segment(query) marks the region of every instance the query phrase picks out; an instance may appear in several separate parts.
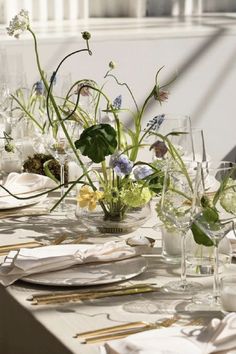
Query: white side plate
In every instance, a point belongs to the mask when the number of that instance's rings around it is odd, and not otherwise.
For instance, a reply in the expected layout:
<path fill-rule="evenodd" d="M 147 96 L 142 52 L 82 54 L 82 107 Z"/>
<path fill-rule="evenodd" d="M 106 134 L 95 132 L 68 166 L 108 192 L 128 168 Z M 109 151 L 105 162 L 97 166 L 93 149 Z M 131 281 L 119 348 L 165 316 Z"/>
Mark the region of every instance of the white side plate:
<path fill-rule="evenodd" d="M 44 195 L 30 199 L 21 200 L 13 197 L 12 196 L 0 197 L 0 210 L 4 210 L 18 208 L 24 207 L 36 204 L 42 201 L 47 198 L 47 194 Z M 24 195 L 25 197 L 30 195 L 29 194 L 25 194 L 21 196 L 23 197 Z"/>
<path fill-rule="evenodd" d="M 112 262 L 102 263 L 97 263 L 85 264 L 71 267 L 67 269 L 56 271 L 51 272 L 34 274 L 21 279 L 25 281 L 36 284 L 44 285 L 59 286 L 84 286 L 106 284 L 117 282 L 129 279 L 134 277 L 142 273 L 146 270 L 147 266 L 147 262 L 142 256 Z"/>

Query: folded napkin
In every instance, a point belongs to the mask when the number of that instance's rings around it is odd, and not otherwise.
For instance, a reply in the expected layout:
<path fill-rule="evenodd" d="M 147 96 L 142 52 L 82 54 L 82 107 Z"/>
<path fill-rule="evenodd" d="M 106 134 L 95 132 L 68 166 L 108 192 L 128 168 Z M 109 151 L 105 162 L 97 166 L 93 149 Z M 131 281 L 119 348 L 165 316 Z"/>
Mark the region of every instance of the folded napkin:
<path fill-rule="evenodd" d="M 144 332 L 128 336 L 125 339 L 108 342 L 101 349 L 101 353 L 108 354 L 129 354 L 133 353 L 140 354 L 207 354 L 219 352 L 224 353 L 230 353 L 230 351 L 236 349 L 236 313 L 231 313 L 222 320 L 213 319 L 209 325 L 205 328 L 193 327 L 175 327 L 163 329 L 157 329 Z"/>
<path fill-rule="evenodd" d="M 139 255 L 139 248 L 128 246 L 125 241 L 111 241 L 101 245 L 80 245 L 70 244 L 54 245 L 30 249 L 23 248 L 18 251 L 10 251 L 8 255 L 0 267 L 0 283 L 5 286 L 7 286 L 19 279 L 27 275 L 68 268 L 76 264 L 80 264 L 92 262 L 103 262 L 126 259 Z"/>
<path fill-rule="evenodd" d="M 15 172 L 11 172 L 8 176 L 4 185 L 4 187 L 10 191 L 11 193 L 16 195 L 38 191 L 45 189 L 50 189 L 56 187 L 57 185 L 53 180 L 46 176 L 36 174 L 28 173 L 22 173 L 20 174 Z M 3 188 L 0 188 L 0 197 L 4 196 L 9 195 Z"/>

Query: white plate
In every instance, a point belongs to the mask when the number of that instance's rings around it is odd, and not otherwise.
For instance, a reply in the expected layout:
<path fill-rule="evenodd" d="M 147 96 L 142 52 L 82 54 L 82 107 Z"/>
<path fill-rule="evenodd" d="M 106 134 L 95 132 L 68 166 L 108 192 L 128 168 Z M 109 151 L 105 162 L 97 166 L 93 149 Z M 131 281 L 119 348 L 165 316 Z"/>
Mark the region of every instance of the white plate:
<path fill-rule="evenodd" d="M 0 197 L 0 210 L 4 210 L 18 208 L 24 207 L 36 204 L 42 201 L 47 198 L 47 194 L 44 195 L 30 199 L 23 200 L 17 199 L 11 196 L 8 196 Z M 32 195 L 36 195 L 32 193 L 30 194 L 24 194 L 24 197 Z"/>
<path fill-rule="evenodd" d="M 44 285 L 59 286 L 82 286 L 106 284 L 117 282 L 129 279 L 134 277 L 142 273 L 146 270 L 147 266 L 147 262 L 142 256 L 112 262 L 102 263 L 97 263 L 85 264 L 72 267 L 67 269 L 45 273 L 35 274 L 22 278 L 24 281 L 36 284 Z"/>

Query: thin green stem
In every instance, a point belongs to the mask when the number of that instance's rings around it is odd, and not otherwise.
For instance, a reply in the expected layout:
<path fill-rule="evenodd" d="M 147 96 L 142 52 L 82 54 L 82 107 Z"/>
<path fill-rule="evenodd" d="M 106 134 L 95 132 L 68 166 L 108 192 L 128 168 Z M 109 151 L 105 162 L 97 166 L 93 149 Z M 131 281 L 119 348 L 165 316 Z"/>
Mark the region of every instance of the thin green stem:
<path fill-rule="evenodd" d="M 42 127 L 29 111 L 22 105 L 18 98 L 13 95 L 10 96 L 16 101 L 23 111 L 37 126 L 41 131 L 42 132 L 44 131 L 43 127 Z"/>
<path fill-rule="evenodd" d="M 138 115 L 139 113 L 139 108 L 136 100 L 133 94 L 131 89 L 130 88 L 127 83 L 123 82 L 124 83 L 119 82 L 115 75 L 109 73 L 111 72 L 109 71 L 105 74 L 104 78 L 111 77 L 114 79 L 119 86 L 125 86 L 129 92 L 132 98 L 136 108 Z"/>

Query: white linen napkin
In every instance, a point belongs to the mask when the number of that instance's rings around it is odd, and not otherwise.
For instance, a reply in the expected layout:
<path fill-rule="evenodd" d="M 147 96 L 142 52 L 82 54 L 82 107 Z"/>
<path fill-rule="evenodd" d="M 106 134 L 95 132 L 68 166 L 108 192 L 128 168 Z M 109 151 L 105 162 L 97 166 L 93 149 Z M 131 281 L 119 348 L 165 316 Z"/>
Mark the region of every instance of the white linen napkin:
<path fill-rule="evenodd" d="M 33 192 L 46 189 L 50 189 L 56 187 L 57 185 L 53 180 L 46 176 L 36 174 L 28 173 L 19 173 L 13 172 L 8 175 L 8 176 L 4 185 L 5 188 L 9 190 L 12 194 L 18 195 L 20 194 Z M 0 197 L 6 196 L 9 195 L 3 188 L 0 188 Z"/>
<path fill-rule="evenodd" d="M 209 354 L 218 352 L 225 353 L 225 354 L 232 350 L 236 349 L 236 313 L 229 313 L 223 320 L 213 319 L 209 325 L 205 328 L 193 327 L 175 327 L 163 329 L 157 329 L 131 335 L 124 339 L 107 342 L 101 349 L 101 353 L 108 354 L 191 354 Z"/>
<path fill-rule="evenodd" d="M 44 246 L 31 249 L 23 248 L 18 251 L 10 251 L 8 255 L 0 267 L 0 283 L 6 287 L 24 276 L 36 273 L 40 273 L 67 268 L 76 264 L 81 264 L 91 262 L 103 262 L 126 259 L 133 257 L 139 254 L 139 248 L 128 246 L 125 241 L 114 242 L 116 241 L 111 241 L 104 244 L 94 245 L 82 245 L 68 244 Z"/>

